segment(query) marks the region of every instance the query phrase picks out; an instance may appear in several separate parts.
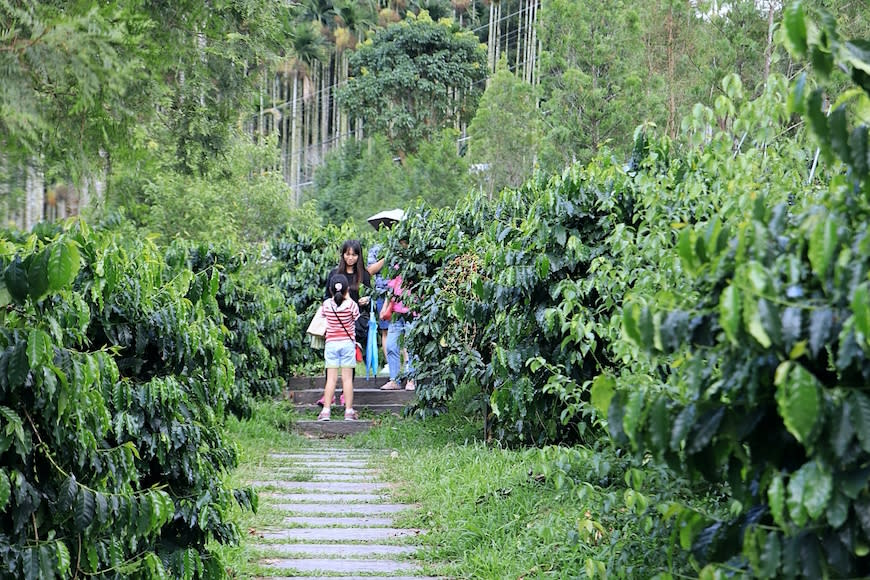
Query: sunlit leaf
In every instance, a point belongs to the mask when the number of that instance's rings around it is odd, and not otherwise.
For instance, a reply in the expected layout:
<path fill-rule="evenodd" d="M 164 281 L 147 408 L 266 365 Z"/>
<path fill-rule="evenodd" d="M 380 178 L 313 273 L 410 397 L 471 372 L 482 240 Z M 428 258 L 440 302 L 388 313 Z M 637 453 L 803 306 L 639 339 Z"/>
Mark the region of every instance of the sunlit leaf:
<path fill-rule="evenodd" d="M 776 372 L 776 398 L 778 411 L 786 427 L 791 434 L 806 447 L 811 446 L 814 440 L 814 431 L 822 409 L 822 397 L 821 386 L 817 378 L 799 364 L 790 361 L 780 364 Z"/>

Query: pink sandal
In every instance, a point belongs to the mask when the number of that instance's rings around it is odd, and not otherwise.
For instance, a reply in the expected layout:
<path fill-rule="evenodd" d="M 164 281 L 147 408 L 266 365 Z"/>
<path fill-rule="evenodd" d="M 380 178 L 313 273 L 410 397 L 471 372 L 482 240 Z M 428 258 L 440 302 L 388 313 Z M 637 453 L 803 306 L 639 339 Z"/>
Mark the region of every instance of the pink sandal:
<path fill-rule="evenodd" d="M 316 403 L 319 406 L 324 406 L 324 398 L 323 396 L 317 400 Z M 344 395 L 342 392 L 339 399 L 342 406 L 345 404 L 345 400 Z M 335 405 L 336 403 L 335 394 L 333 397 L 333 403 L 331 404 Z"/>

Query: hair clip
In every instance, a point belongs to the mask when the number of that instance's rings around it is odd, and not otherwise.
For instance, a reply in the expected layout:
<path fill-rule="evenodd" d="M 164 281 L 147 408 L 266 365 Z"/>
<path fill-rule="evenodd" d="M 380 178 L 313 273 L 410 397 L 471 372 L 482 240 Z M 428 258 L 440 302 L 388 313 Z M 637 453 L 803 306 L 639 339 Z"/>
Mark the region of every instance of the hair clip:
<path fill-rule="evenodd" d="M 338 290 L 342 290 L 342 284 L 340 283 L 336 283 L 335 285 L 335 289 Z"/>

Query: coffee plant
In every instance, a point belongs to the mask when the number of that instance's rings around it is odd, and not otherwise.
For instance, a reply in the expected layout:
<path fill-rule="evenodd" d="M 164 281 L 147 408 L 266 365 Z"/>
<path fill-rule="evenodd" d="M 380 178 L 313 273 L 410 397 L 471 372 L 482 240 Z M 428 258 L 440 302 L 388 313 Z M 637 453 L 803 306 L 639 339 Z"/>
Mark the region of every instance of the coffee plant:
<path fill-rule="evenodd" d="M 695 300 L 670 310 L 652 301 L 635 301 L 624 309 L 625 334 L 661 364 L 669 388 L 657 393 L 643 390 L 617 393 L 610 405 L 609 424 L 617 441 L 647 450 L 689 476 L 726 484 L 737 510 L 729 517 L 713 517 L 692 509 L 676 507 L 670 514 L 681 533 L 681 542 L 705 568 L 702 577 L 722 577 L 735 571 L 756 577 L 866 577 L 870 572 L 870 467 L 870 399 L 865 392 L 870 376 L 870 239 L 867 228 L 870 217 L 870 184 L 867 143 L 870 97 L 870 43 L 842 38 L 830 16 L 795 2 L 785 10 L 784 36 L 793 56 L 810 59 L 815 76 L 804 73 L 794 81 L 788 101 L 791 112 L 802 115 L 818 141 L 823 163 L 831 167 L 831 176 L 820 190 L 801 183 L 782 192 L 759 191 L 748 181 L 743 196 L 755 205 L 750 213 L 724 224 L 711 219 L 699 221 L 681 233 L 678 248 L 682 268 L 695 290 Z M 856 84 L 838 94 L 830 88 L 844 85 L 843 72 Z"/>
<path fill-rule="evenodd" d="M 192 245 L 176 242 L 167 254 L 167 261 L 177 267 L 188 268 L 198 275 L 192 282 L 188 297 L 195 302 L 210 290 L 207 286 L 213 283 L 213 276 L 217 276 L 214 315 L 222 318 L 227 331 L 225 343 L 235 370 L 235 382 L 232 393 L 231 412 L 247 417 L 251 411 L 250 398 L 255 397 L 268 397 L 280 394 L 292 363 L 292 344 L 299 332 L 299 323 L 295 312 L 279 290 L 265 281 L 262 263 L 229 246 Z"/>
<path fill-rule="evenodd" d="M 317 372 L 313 369 L 322 370 L 322 351 L 310 348 L 305 333 L 306 328 L 324 299 L 328 273 L 338 265 L 340 248 L 345 240 L 359 238 L 349 223 L 341 227 L 329 225 L 321 227 L 314 225 L 306 229 L 291 227 L 283 229 L 271 243 L 271 254 L 276 262 L 269 267 L 265 278 L 268 283 L 280 290 L 287 305 L 297 313 L 296 331 L 282 341 L 286 367 L 299 372 Z M 362 261 L 367 259 L 368 245 L 364 243 Z"/>
<path fill-rule="evenodd" d="M 239 533 L 227 514 L 233 503 L 252 508 L 257 502 L 251 490 L 231 490 L 222 483 L 223 475 L 237 463 L 234 449 L 223 437 L 222 424 L 234 383 L 234 370 L 224 343 L 226 337 L 219 318 L 212 317 L 219 280 L 215 273 L 167 267 L 163 253 L 148 241 L 89 229 L 83 222 L 68 226 L 40 226 L 24 237 L 4 236 L 0 242 L 0 320 L 0 576 L 15 578 L 61 578 L 85 575 L 106 578 L 222 578 L 227 572 L 206 547 L 208 541 L 234 542 Z"/>

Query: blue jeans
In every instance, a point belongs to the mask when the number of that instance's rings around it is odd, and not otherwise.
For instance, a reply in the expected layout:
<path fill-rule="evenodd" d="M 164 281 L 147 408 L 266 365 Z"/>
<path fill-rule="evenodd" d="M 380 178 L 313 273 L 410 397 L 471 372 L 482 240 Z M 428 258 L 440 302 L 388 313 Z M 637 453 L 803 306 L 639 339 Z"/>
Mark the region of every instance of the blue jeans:
<path fill-rule="evenodd" d="M 397 381 L 400 373 L 401 359 L 401 350 L 400 339 L 410 327 L 410 323 L 400 318 L 395 318 L 390 322 L 387 334 L 386 345 L 387 361 L 389 368 L 389 376 L 392 381 Z M 411 364 L 410 352 L 406 365 L 405 372 L 410 376 L 413 372 Z"/>

